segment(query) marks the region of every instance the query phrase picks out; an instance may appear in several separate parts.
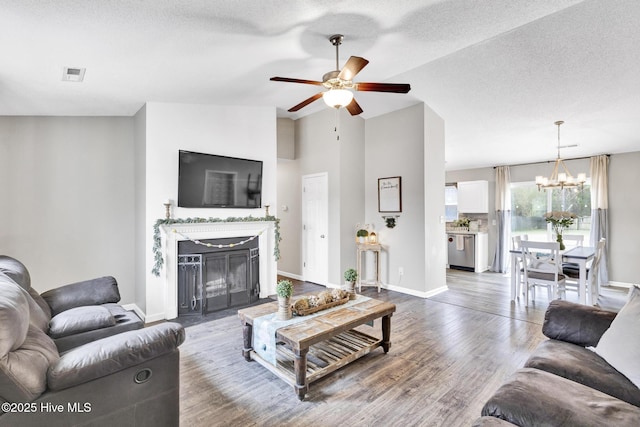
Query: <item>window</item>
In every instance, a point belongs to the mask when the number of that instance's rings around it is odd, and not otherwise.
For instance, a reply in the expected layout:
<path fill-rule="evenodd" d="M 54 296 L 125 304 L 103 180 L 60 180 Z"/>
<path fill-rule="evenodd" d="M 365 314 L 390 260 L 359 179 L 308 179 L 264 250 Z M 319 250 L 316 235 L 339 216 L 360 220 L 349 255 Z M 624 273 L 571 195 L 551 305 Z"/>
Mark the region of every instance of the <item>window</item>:
<path fill-rule="evenodd" d="M 452 184 L 445 186 L 445 221 L 448 222 L 454 221 L 458 219 L 457 200 L 457 187 Z"/>
<path fill-rule="evenodd" d="M 581 234 L 585 236 L 585 243 L 589 239 L 591 223 L 590 184 L 585 184 L 583 189 L 575 188 L 562 190 L 558 189 L 538 191 L 537 187 L 534 182 L 511 183 L 512 211 L 511 231 L 513 235 L 527 234 L 530 240 L 548 241 L 552 240 L 552 232 L 551 225 L 544 220 L 544 213 L 551 211 L 567 211 L 575 213 L 578 218 L 571 227 L 564 232 L 568 234 Z"/>

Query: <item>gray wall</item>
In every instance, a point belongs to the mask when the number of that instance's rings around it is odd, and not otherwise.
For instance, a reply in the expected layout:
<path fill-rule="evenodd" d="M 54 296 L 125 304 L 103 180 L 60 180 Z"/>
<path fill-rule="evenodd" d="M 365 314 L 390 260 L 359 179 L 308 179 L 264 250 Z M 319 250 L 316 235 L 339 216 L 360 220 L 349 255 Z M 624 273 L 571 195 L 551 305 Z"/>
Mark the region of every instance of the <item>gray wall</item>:
<path fill-rule="evenodd" d="M 609 210 L 610 218 L 609 261 L 609 278 L 611 282 L 630 283 L 640 283 L 640 266 L 635 260 L 640 259 L 640 246 L 629 236 L 640 236 L 640 224 L 637 219 L 640 212 L 640 199 L 637 195 L 637 184 L 640 180 L 640 151 L 631 153 L 615 154 L 610 156 L 609 173 Z M 489 254 L 491 263 L 495 250 L 496 228 L 491 222 L 495 217 L 495 173 L 493 167 L 446 172 L 446 182 L 452 182 L 484 179 L 489 181 Z M 553 162 L 518 166 L 514 166 L 510 168 L 512 182 L 520 182 L 533 181 L 536 175 L 549 175 L 553 166 Z M 589 159 L 565 161 L 571 173 L 586 172 L 589 177 Z"/>
<path fill-rule="evenodd" d="M 640 181 L 640 152 L 625 153 L 610 156 L 609 171 L 609 206 L 610 236 L 609 257 L 610 281 L 640 284 L 640 245 L 637 240 L 640 235 L 640 196 L 638 192 L 638 185 Z"/>
<path fill-rule="evenodd" d="M 278 205 L 273 207 L 272 213 L 277 215 L 280 221 L 280 233 L 282 239 L 279 246 L 280 250 L 280 258 L 278 262 L 278 270 L 281 274 L 300 279 L 302 275 L 302 250 L 301 239 L 302 221 L 301 178 L 299 161 L 278 159 L 277 181 Z"/>
<path fill-rule="evenodd" d="M 134 122 L 135 180 L 134 186 L 135 196 L 135 265 L 145 265 L 147 248 L 146 239 L 147 232 L 146 227 L 146 218 L 147 212 L 146 197 L 146 113 L 147 108 L 145 104 L 133 117 Z M 144 312 L 146 312 L 146 271 L 142 269 L 135 269 L 135 304 Z"/>
<path fill-rule="evenodd" d="M 300 162 L 296 160 L 295 143 L 295 123 L 292 119 L 281 118 L 277 120 L 277 184 L 278 204 L 270 211 L 279 218 L 281 240 L 280 245 L 280 258 L 278 262 L 278 270 L 280 274 L 299 279 L 302 279 L 302 244 L 301 240 L 302 220 L 302 213 Z"/>
<path fill-rule="evenodd" d="M 331 284 L 338 285 L 343 282 L 343 273 L 345 269 L 355 266 L 355 257 L 354 236 L 356 223 L 364 221 L 364 187 L 363 183 L 364 169 L 364 121 L 358 117 L 347 117 L 348 112 L 340 109 L 339 141 L 335 132 L 336 120 L 336 112 L 330 109 L 323 109 L 322 111 L 300 119 L 295 122 L 296 153 L 300 176 L 324 172 L 328 173 L 329 199 L 329 228 L 328 232 L 329 246 L 329 270 L 328 279 Z"/>
<path fill-rule="evenodd" d="M 68 283 L 105 275 L 113 275 L 120 284 L 122 303 L 131 303 L 135 301 L 134 276 L 135 239 L 134 234 L 134 120 L 130 117 L 0 117 L 0 198 L 3 207 L 0 211 L 0 253 L 16 257 L 24 263 L 30 271 L 34 288 L 40 292 Z"/>
<path fill-rule="evenodd" d="M 367 207 L 366 212 L 367 222 L 374 224 L 380 241 L 385 249 L 382 254 L 382 282 L 419 291 L 424 289 L 424 261 L 425 257 L 424 236 L 425 231 L 424 218 L 424 125 L 422 104 L 370 119 L 366 121 L 367 142 L 365 155 L 367 167 L 365 175 Z M 402 212 L 395 228 L 386 228 L 382 215 L 378 211 L 378 178 L 401 176 L 402 190 Z M 399 271 L 400 266 L 404 269 L 404 275 L 400 278 Z"/>
<path fill-rule="evenodd" d="M 444 215 L 444 127 L 442 119 L 422 103 L 413 107 L 366 120 L 350 117 L 342 110 L 340 121 L 340 141 L 335 140 L 335 111 L 325 110 L 295 121 L 296 159 L 293 163 L 279 160 L 278 200 L 300 200 L 291 192 L 300 192 L 298 185 L 293 183 L 296 165 L 299 176 L 326 171 L 329 175 L 330 241 L 330 261 L 329 283 L 341 284 L 343 271 L 356 265 L 354 239 L 357 224 L 372 223 L 385 249 L 381 261 L 383 282 L 422 296 L 432 290 L 444 287 L 446 258 L 445 252 L 444 225 L 440 223 L 440 216 Z M 402 176 L 403 210 L 397 228 L 387 229 L 377 206 L 377 179 L 389 176 Z M 282 225 L 292 233 L 297 232 L 296 245 L 300 242 L 301 226 L 300 213 L 289 206 L 289 213 L 278 212 Z M 283 259 L 279 264 L 279 271 L 302 275 L 302 267 L 294 271 L 295 266 Z M 399 266 L 404 268 L 404 277 L 399 277 Z"/>

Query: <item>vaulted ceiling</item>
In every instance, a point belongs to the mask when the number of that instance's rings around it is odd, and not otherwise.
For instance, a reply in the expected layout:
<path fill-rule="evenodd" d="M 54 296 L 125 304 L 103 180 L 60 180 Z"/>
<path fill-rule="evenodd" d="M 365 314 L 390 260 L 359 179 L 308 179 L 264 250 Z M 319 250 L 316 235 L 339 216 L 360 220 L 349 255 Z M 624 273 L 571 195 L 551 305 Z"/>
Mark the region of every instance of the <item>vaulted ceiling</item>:
<path fill-rule="evenodd" d="M 0 0 L 0 115 L 132 115 L 147 101 L 157 102 L 276 106 L 279 116 L 295 119 L 327 107 L 319 100 L 293 114 L 286 110 L 319 91 L 317 86 L 268 81 L 273 76 L 320 80 L 323 74 L 335 68 L 335 50 L 327 38 L 336 32 L 346 36 L 339 52 L 341 65 L 352 55 L 365 57 L 371 62 L 358 75 L 355 81 L 411 83 L 410 94 L 356 92 L 365 119 L 424 101 L 445 120 L 447 170 L 551 160 L 556 156 L 557 130 L 553 123 L 563 119 L 562 144 L 579 144 L 560 153 L 567 158 L 640 150 L 640 3 L 636 0 L 402 0 L 295 0 L 123 0 L 101 1 L 71 0 Z M 74 83 L 61 80 L 64 66 L 87 68 L 83 83 Z"/>

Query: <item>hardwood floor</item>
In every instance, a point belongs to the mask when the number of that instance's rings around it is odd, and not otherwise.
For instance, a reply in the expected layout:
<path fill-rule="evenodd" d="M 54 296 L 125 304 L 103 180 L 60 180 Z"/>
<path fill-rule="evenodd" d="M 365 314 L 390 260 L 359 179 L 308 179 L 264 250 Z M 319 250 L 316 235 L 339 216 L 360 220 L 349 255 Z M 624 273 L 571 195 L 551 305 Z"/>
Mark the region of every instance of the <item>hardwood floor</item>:
<path fill-rule="evenodd" d="M 511 302 L 508 278 L 496 273 L 479 274 L 448 270 L 447 277 L 449 290 L 426 300 L 383 289 L 378 295 L 375 288 L 362 289 L 364 295 L 393 302 L 398 308 L 391 321 L 392 348 L 386 355 L 379 349 L 311 385 L 305 401 L 299 401 L 292 388 L 255 362 L 246 362 L 242 356 L 242 328 L 237 316 L 230 316 L 187 327 L 187 340 L 181 347 L 181 426 L 194 426 L 469 426 L 480 414 L 482 406 L 507 377 L 522 365 L 532 351 L 544 337 L 540 330 L 548 302 L 544 292 L 527 308 L 522 301 Z M 294 294 L 318 292 L 325 287 L 295 281 Z M 380 336 L 380 319 L 372 327 L 363 326 L 358 329 L 375 336 Z M 617 299 L 614 291 L 610 298 Z"/>

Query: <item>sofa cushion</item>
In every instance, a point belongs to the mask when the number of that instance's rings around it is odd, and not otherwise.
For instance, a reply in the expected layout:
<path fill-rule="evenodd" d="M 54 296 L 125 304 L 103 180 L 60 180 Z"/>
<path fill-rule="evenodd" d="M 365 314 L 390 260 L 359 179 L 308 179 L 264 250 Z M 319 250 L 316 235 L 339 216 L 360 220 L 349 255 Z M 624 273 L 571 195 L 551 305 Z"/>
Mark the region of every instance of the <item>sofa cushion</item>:
<path fill-rule="evenodd" d="M 0 358 L 5 357 L 8 353 L 17 349 L 21 346 L 26 338 L 29 326 L 30 320 L 29 304 L 24 290 L 4 274 L 0 273 Z"/>
<path fill-rule="evenodd" d="M 120 296 L 116 279 L 110 276 L 105 276 L 98 278 L 74 283 L 52 289 L 41 294 L 44 299 L 50 307 L 53 316 L 71 308 L 82 306 L 86 306 L 99 305 L 107 303 L 115 303 L 120 300 Z"/>
<path fill-rule="evenodd" d="M 492 416 L 503 419 L 520 426 L 579 426 L 583 427 L 596 426 L 640 426 L 640 408 L 581 384 L 538 369 L 524 368 L 515 372 L 513 376 L 497 390 L 482 409 L 482 416 Z"/>
<path fill-rule="evenodd" d="M 23 290 L 23 291 L 28 302 L 30 315 L 30 323 L 42 331 L 47 333 L 49 326 L 50 316 L 48 316 L 36 302 L 32 297 L 30 293 Z"/>
<path fill-rule="evenodd" d="M 105 307 L 101 306 L 83 306 L 67 310 L 53 317 L 49 323 L 49 335 L 54 339 L 84 332 L 112 326 L 116 325 L 116 320 L 109 310 Z"/>
<path fill-rule="evenodd" d="M 31 297 L 37 304 L 42 310 L 47 318 L 47 319 L 51 319 L 52 314 L 51 310 L 49 306 L 39 293 L 36 291 L 31 287 L 28 290 L 28 292 Z"/>
<path fill-rule="evenodd" d="M 616 313 L 589 306 L 569 302 L 561 300 L 555 300 L 550 302 L 549 306 L 546 312 L 542 330 L 543 334 L 549 338 L 568 342 L 579 345 L 584 347 L 596 345 L 605 331 L 610 327 L 612 320 L 616 317 Z"/>
<path fill-rule="evenodd" d="M 640 335 L 637 330 L 640 328 L 640 288 L 633 286 L 630 290 L 628 300 L 611 324 L 610 328 L 604 333 L 594 351 L 598 354 L 629 379 L 638 387 L 640 387 Z"/>
<path fill-rule="evenodd" d="M 39 294 L 31 286 L 31 281 L 29 273 L 25 266 L 19 261 L 5 255 L 0 255 L 0 274 L 4 274 L 29 293 L 30 297 L 37 303 L 44 313 L 48 321 L 51 316 L 51 312 L 49 306 Z"/>
<path fill-rule="evenodd" d="M 115 325 L 110 327 L 102 328 L 57 338 L 53 339 L 61 354 L 71 349 L 90 342 L 131 330 L 139 329 L 144 327 L 144 323 L 134 312 L 125 310 L 123 307 L 117 304 L 110 303 L 100 306 L 109 310 L 115 321 Z"/>
<path fill-rule="evenodd" d="M 640 389 L 598 355 L 584 347 L 557 340 L 546 340 L 541 343 L 524 365 L 526 367 L 540 369 L 585 385 L 634 405 L 640 407 Z"/>
<path fill-rule="evenodd" d="M 41 395 L 47 389 L 47 373 L 50 365 L 58 360 L 59 356 L 56 347 L 51 338 L 38 328 L 30 325 L 25 339 L 20 348 L 10 352 L 0 359 L 0 379 L 2 398 L 12 402 L 29 402 Z"/>
<path fill-rule="evenodd" d="M 0 255 L 0 271 L 10 277 L 13 281 L 27 291 L 31 286 L 31 281 L 29 273 L 25 266 L 19 261 L 11 257 L 4 255 Z"/>

